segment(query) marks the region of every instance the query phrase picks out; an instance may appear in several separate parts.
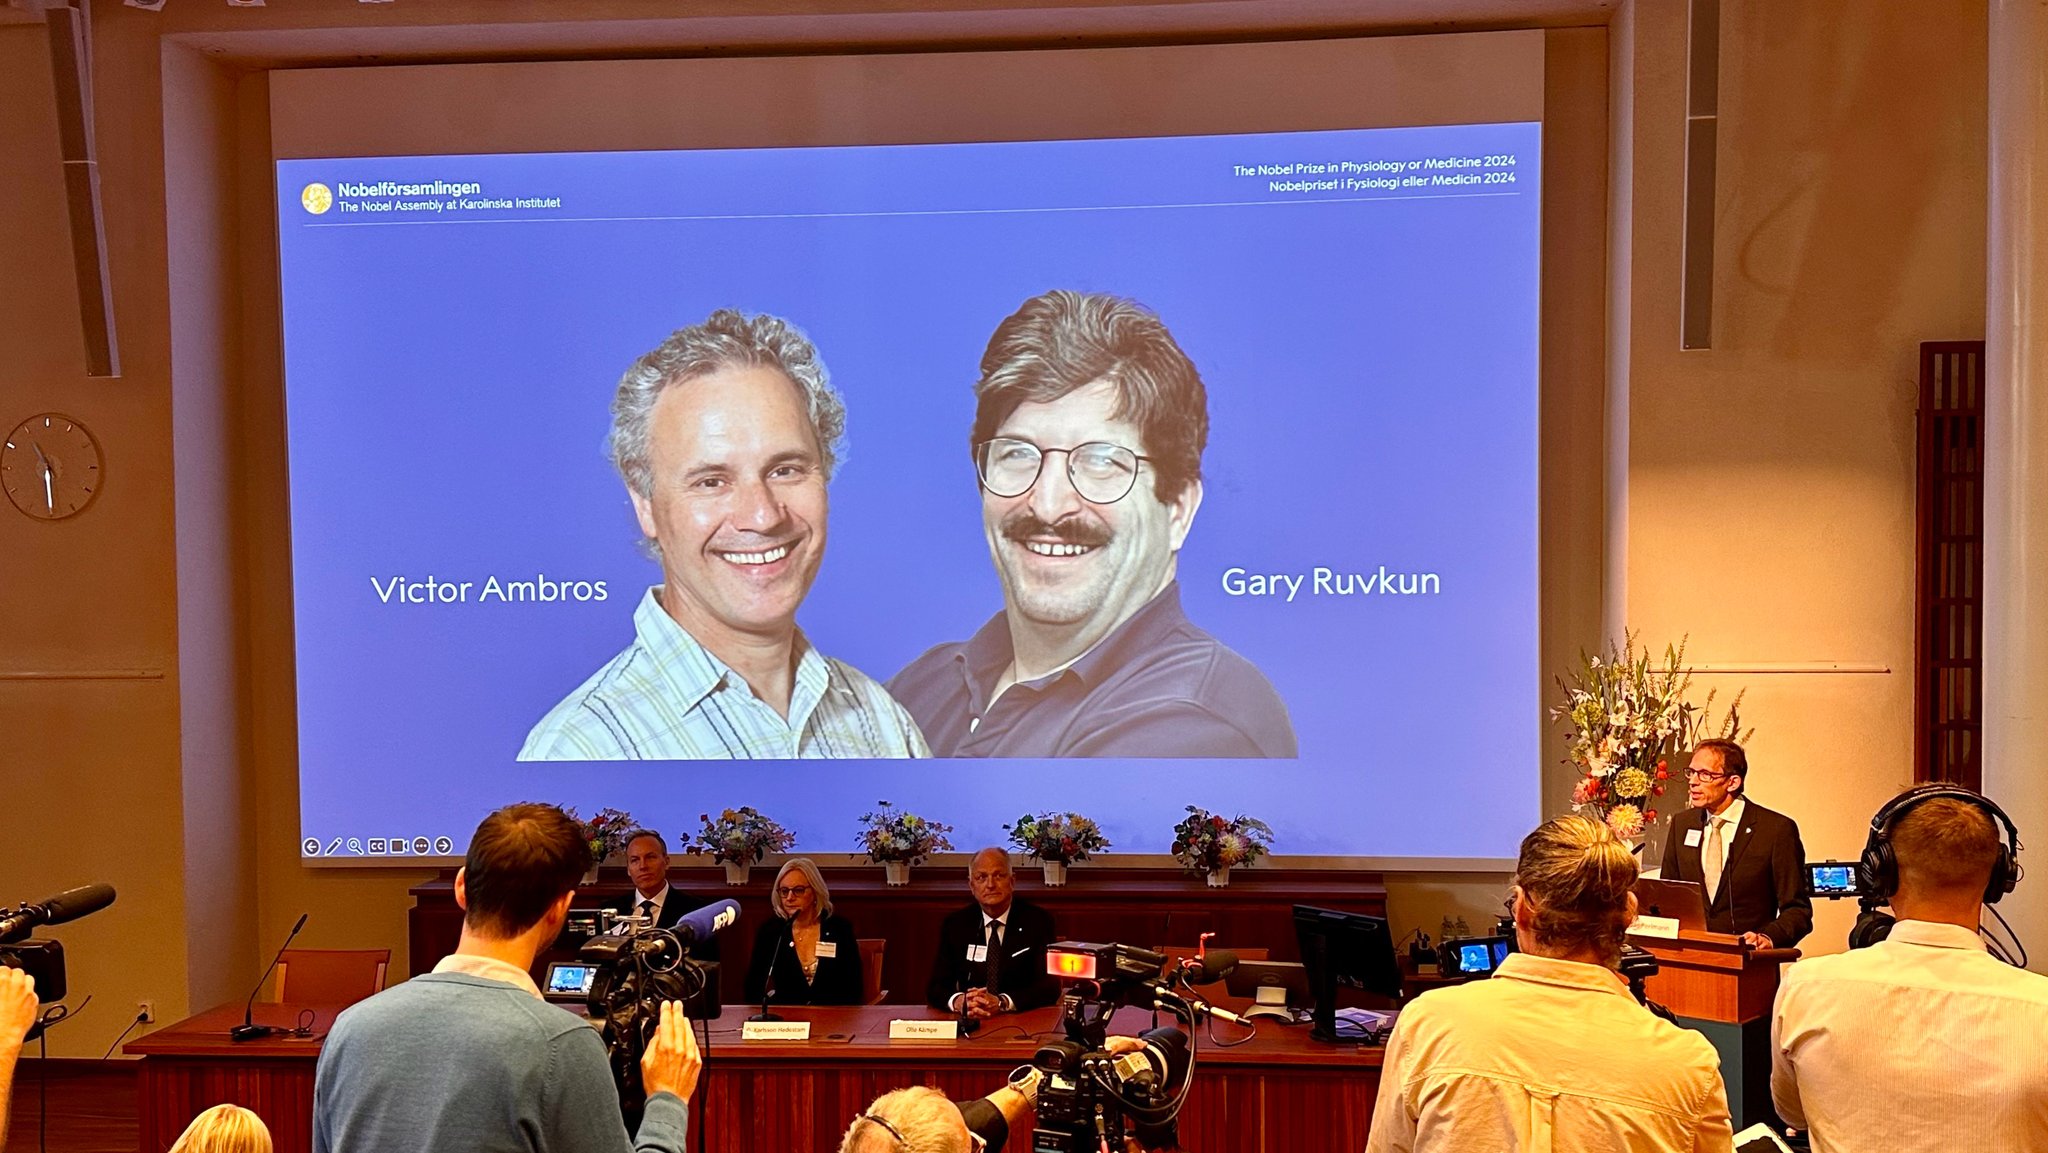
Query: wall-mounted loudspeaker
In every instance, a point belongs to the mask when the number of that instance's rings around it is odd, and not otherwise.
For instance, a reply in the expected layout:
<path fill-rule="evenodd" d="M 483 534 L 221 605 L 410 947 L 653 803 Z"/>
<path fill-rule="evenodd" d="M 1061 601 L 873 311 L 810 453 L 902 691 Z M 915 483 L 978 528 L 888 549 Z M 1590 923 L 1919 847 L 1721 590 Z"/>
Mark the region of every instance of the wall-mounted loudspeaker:
<path fill-rule="evenodd" d="M 106 240 L 93 135 L 92 78 L 87 17 L 77 7 L 52 5 L 45 12 L 51 48 L 65 187 L 88 375 L 95 377 L 118 377 L 120 373 Z"/>
<path fill-rule="evenodd" d="M 1690 0 L 1682 219 L 1681 348 L 1687 350 L 1711 348 L 1712 325 L 1718 88 L 1719 0 Z"/>

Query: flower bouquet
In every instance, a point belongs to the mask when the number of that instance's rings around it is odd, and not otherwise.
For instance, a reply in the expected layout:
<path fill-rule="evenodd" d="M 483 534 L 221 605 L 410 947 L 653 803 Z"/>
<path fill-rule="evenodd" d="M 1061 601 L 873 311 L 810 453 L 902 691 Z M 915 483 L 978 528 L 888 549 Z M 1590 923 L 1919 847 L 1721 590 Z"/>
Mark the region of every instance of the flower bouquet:
<path fill-rule="evenodd" d="M 1025 814 L 1013 825 L 1003 825 L 1012 845 L 1041 862 L 1046 886 L 1056 887 L 1064 884 L 1068 864 L 1086 859 L 1090 853 L 1107 849 L 1110 844 L 1095 821 L 1080 814 L 1048 811 L 1037 815 Z"/>
<path fill-rule="evenodd" d="M 591 852 L 592 864 L 586 875 L 586 882 L 595 881 L 598 867 L 613 854 L 625 848 L 627 835 L 640 826 L 629 813 L 607 806 L 588 819 L 581 818 L 574 808 L 564 808 L 565 813 L 578 821 Z"/>
<path fill-rule="evenodd" d="M 750 868 L 769 853 L 786 851 L 795 845 L 795 836 L 777 822 L 749 805 L 737 809 L 725 808 L 716 820 L 700 813 L 701 829 L 684 850 L 691 855 L 709 853 L 715 861 L 724 865 L 728 884 L 736 885 L 745 884 Z"/>
<path fill-rule="evenodd" d="M 1241 815 L 1227 819 L 1190 804 L 1186 809 L 1189 815 L 1174 827 L 1172 854 L 1190 874 L 1206 874 L 1210 887 L 1227 886 L 1229 869 L 1235 865 L 1249 865 L 1270 851 L 1273 831 L 1264 821 Z"/>
<path fill-rule="evenodd" d="M 1720 726 L 1710 724 L 1714 691 L 1698 706 L 1685 699 L 1691 684 L 1691 669 L 1684 664 L 1685 641 L 1665 648 L 1662 660 L 1654 663 L 1647 647 L 1637 650 L 1635 633 L 1626 633 L 1620 651 L 1610 646 L 1605 656 L 1584 656 L 1582 666 L 1569 678 L 1557 678 L 1565 702 L 1550 709 L 1552 719 L 1568 721 L 1568 761 L 1582 772 L 1572 794 L 1573 811 L 1604 821 L 1616 835 L 1626 840 L 1640 839 L 1658 818 L 1657 802 L 1672 778 L 1671 759 L 1711 735 L 1747 740 L 1748 733 L 1739 733 L 1739 691 Z"/>
<path fill-rule="evenodd" d="M 888 884 L 907 885 L 909 867 L 934 852 L 950 851 L 953 847 L 946 835 L 952 831 L 952 826 L 932 821 L 894 807 L 889 801 L 878 801 L 878 810 L 863 814 L 858 821 L 860 829 L 858 847 L 870 861 L 884 864 Z"/>

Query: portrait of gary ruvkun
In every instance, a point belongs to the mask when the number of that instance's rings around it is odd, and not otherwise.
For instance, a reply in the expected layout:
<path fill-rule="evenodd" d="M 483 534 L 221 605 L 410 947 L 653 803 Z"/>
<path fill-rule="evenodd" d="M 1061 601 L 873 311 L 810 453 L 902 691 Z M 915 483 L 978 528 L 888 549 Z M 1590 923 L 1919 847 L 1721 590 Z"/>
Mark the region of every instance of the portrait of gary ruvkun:
<path fill-rule="evenodd" d="M 627 368 L 614 393 L 608 446 L 613 465 L 626 485 L 644 542 L 660 562 L 662 580 L 642 595 L 633 614 L 634 636 L 624 649 L 561 700 L 533 727 L 518 755 L 520 761 L 767 758 L 886 758 L 930 755 L 912 717 L 875 680 L 814 648 L 796 625 L 795 616 L 817 576 L 827 543 L 829 482 L 843 446 L 846 410 L 809 338 L 784 318 L 720 309 L 698 324 L 678 330 Z"/>
<path fill-rule="evenodd" d="M 1295 757 L 1298 743 L 1285 704 L 1260 669 L 1189 620 L 1181 605 L 1176 563 L 1202 502 L 1201 463 L 1209 432 L 1207 393 L 1201 375 L 1158 316 L 1135 301 L 1111 295 L 1055 290 L 1030 299 L 996 327 L 981 361 L 970 442 L 981 493 L 983 531 L 1003 590 L 1004 607 L 967 640 L 937 645 L 893 676 L 888 689 L 909 709 L 936 756 L 948 757 Z"/>

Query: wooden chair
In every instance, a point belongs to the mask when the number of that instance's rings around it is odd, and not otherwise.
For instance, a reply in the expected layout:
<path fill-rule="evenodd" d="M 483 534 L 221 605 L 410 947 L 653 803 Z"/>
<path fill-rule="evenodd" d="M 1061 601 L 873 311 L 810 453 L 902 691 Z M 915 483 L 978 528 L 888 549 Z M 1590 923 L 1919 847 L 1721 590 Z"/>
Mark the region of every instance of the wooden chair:
<path fill-rule="evenodd" d="M 1166 969 L 1170 970 L 1187 958 L 1195 957 L 1198 953 L 1198 947 L 1168 946 L 1162 950 L 1166 956 Z M 1193 986 L 1194 991 L 1206 1000 L 1220 1003 L 1227 995 L 1226 982 L 1218 981 L 1212 983 Z M 1226 949 L 1235 954 L 1239 960 L 1263 961 L 1269 959 L 1270 949 L 1263 947 Z M 1208 947 L 1213 951 L 1227 948 L 1212 941 Z"/>
<path fill-rule="evenodd" d="M 873 1005 L 885 1003 L 888 991 L 881 986 L 883 961 L 885 953 L 886 940 L 877 938 L 861 938 L 857 941 L 863 970 L 864 986 L 863 992 L 864 1004 Z"/>
<path fill-rule="evenodd" d="M 384 989 L 390 954 L 388 949 L 356 950 L 288 949 L 283 952 L 276 968 L 275 1001 L 344 1006 L 354 1004 Z"/>

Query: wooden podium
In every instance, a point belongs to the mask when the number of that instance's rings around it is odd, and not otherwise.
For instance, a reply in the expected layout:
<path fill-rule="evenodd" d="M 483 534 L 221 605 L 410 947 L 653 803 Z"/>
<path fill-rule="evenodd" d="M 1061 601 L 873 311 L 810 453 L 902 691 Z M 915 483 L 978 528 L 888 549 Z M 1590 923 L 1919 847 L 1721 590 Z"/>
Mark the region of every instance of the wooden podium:
<path fill-rule="evenodd" d="M 1709 1039 L 1719 1055 L 1731 1113 L 1737 1131 L 1759 1122 L 1776 1123 L 1769 1090 L 1771 1011 L 1778 987 L 1780 964 L 1797 960 L 1801 952 L 1794 948 L 1751 949 L 1735 935 L 1683 929 L 1674 937 L 1629 934 L 1628 942 L 1658 958 L 1659 972 L 1644 981 L 1645 995 Z"/>
<path fill-rule="evenodd" d="M 1660 971 L 1645 981 L 1646 996 L 1680 1016 L 1739 1025 L 1769 1015 L 1779 983 L 1779 965 L 1799 958 L 1799 949 L 1751 949 L 1736 935 L 1680 929 L 1675 937 L 1630 934 L 1628 942 L 1656 956 Z"/>

